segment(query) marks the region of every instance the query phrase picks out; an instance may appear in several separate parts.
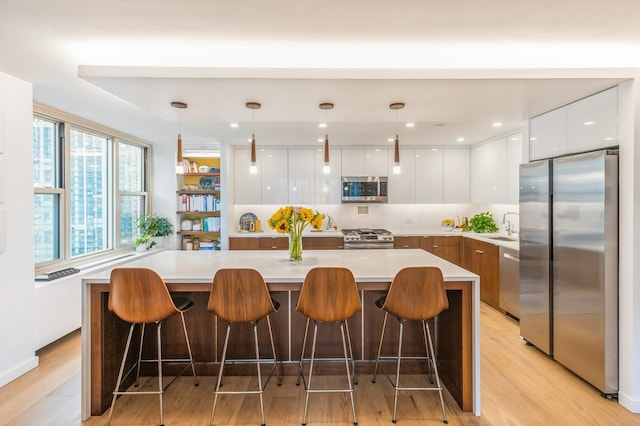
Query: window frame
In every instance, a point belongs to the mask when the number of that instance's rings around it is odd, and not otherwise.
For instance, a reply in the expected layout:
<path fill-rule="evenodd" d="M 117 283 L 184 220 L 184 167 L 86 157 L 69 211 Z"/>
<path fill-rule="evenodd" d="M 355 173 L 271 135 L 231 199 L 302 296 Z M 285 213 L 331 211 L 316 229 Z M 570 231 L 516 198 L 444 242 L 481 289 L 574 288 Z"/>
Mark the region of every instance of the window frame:
<path fill-rule="evenodd" d="M 57 176 L 58 182 L 55 188 L 34 187 L 34 194 L 54 194 L 59 196 L 57 234 L 59 258 L 37 263 L 34 263 L 36 274 L 92 262 L 133 250 L 134 246 L 133 241 L 121 244 L 121 200 L 123 196 L 133 195 L 143 197 L 142 205 L 145 213 L 151 211 L 151 171 L 149 160 L 152 156 L 152 145 L 148 142 L 48 106 L 34 102 L 33 118 L 52 122 L 57 125 L 57 147 L 56 160 L 58 164 Z M 105 170 L 106 188 L 108 200 L 105 213 L 107 220 L 106 247 L 95 252 L 71 256 L 71 169 L 70 135 L 72 129 L 107 139 L 107 164 Z M 120 143 L 140 148 L 143 156 L 142 191 L 120 191 Z"/>

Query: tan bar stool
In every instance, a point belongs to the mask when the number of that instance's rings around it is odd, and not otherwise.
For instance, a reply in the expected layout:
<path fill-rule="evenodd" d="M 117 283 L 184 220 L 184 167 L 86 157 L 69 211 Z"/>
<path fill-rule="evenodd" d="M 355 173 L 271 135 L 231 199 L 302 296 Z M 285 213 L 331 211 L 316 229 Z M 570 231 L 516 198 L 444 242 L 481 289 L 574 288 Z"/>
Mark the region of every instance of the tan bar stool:
<path fill-rule="evenodd" d="M 449 306 L 442 273 L 438 267 L 423 266 L 425 267 L 410 267 L 400 270 L 395 276 L 387 294 L 375 302 L 379 309 L 385 310 L 385 314 L 372 382 L 375 383 L 377 370 L 381 360 L 397 360 L 395 384 L 385 372 L 385 374 L 393 386 L 395 391 L 392 423 L 396 423 L 396 418 L 398 391 L 412 391 L 429 390 L 438 391 L 445 425 L 447 421 L 441 383 L 439 378 L 436 359 L 428 321 L 435 317 Z M 400 387 L 400 366 L 402 358 L 419 359 L 425 359 L 433 369 L 436 381 L 436 386 L 428 387 Z M 408 321 L 421 321 L 427 357 L 402 357 L 402 348 L 404 325 Z M 399 336 L 397 356 L 381 357 L 381 351 L 389 312 L 399 320 Z"/>
<path fill-rule="evenodd" d="M 147 268 L 117 268 L 111 271 L 108 304 L 109 310 L 114 312 L 116 316 L 131 324 L 114 392 L 108 420 L 110 425 L 117 396 L 127 394 L 158 394 L 160 406 L 160 424 L 164 425 L 163 408 L 163 393 L 175 379 L 181 375 L 190 364 L 194 379 L 194 386 L 198 385 L 193 358 L 184 317 L 184 312 L 192 307 L 193 303 L 188 297 L 171 296 L 164 281 L 155 271 Z M 157 362 L 158 370 L 158 391 L 120 391 L 127 357 L 134 330 L 136 324 L 141 324 L 140 348 L 137 361 L 127 373 L 126 377 L 136 368 L 136 376 L 135 385 L 137 387 L 141 362 Z M 164 320 L 177 313 L 180 313 L 189 359 L 162 359 L 162 351 L 161 330 Z M 157 359 L 142 359 L 142 347 L 146 324 L 157 324 Z M 162 362 L 189 362 L 180 374 L 172 379 L 167 385 L 163 386 Z"/>
<path fill-rule="evenodd" d="M 317 267 L 310 270 L 305 277 L 301 290 L 296 310 L 307 317 L 298 372 L 298 385 L 301 376 L 303 378 L 306 394 L 303 420 L 301 425 L 306 425 L 308 403 L 310 393 L 341 392 L 350 394 L 354 426 L 358 426 L 353 391 L 352 375 L 355 380 L 355 366 L 347 320 L 362 308 L 354 276 L 349 269 L 342 267 Z M 311 389 L 313 368 L 314 367 L 318 325 L 322 323 L 339 323 L 340 327 L 348 387 L 343 389 Z M 303 365 L 310 319 L 314 321 L 314 328 L 308 380 L 304 380 Z M 351 359 L 352 370 L 350 373 L 349 360 Z"/>
<path fill-rule="evenodd" d="M 218 397 L 222 394 L 259 394 L 262 423 L 265 426 L 263 392 L 275 369 L 279 386 L 281 382 L 281 377 L 279 372 L 271 324 L 269 314 L 278 311 L 279 304 L 271 298 L 266 284 L 263 277 L 257 270 L 249 268 L 225 268 L 217 271 L 213 279 L 208 306 L 208 310 L 228 323 L 224 343 L 221 362 L 214 393 L 214 401 L 208 425 L 212 425 Z M 231 327 L 235 323 L 250 323 L 253 327 L 258 383 L 258 389 L 246 391 L 220 391 L 221 382 L 225 363 Z M 261 318 L 266 318 L 273 357 L 273 367 L 263 387 L 257 328 L 258 322 Z M 234 362 L 248 362 L 245 360 L 234 360 Z"/>

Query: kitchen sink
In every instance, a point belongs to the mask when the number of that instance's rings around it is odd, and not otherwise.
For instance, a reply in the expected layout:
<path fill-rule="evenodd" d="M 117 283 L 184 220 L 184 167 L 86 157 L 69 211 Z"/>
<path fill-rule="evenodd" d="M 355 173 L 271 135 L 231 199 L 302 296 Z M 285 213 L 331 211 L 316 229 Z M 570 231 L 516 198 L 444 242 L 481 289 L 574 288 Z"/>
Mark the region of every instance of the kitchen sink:
<path fill-rule="evenodd" d="M 488 238 L 491 238 L 489 239 L 504 241 L 509 241 L 514 242 L 519 241 L 519 237 L 517 236 L 493 236 Z"/>

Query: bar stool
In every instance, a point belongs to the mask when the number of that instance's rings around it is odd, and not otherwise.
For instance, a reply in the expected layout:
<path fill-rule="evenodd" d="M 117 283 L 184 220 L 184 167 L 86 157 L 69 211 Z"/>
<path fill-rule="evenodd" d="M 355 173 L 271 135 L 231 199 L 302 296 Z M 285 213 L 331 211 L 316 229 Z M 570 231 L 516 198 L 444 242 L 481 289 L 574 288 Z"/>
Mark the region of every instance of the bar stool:
<path fill-rule="evenodd" d="M 265 426 L 263 392 L 275 369 L 279 387 L 281 383 L 281 377 L 279 372 L 271 324 L 269 315 L 279 309 L 279 304 L 271 298 L 266 284 L 263 277 L 257 270 L 249 268 L 224 268 L 217 271 L 213 279 L 208 306 L 208 310 L 220 318 L 228 322 L 225 337 L 221 361 L 214 394 L 214 401 L 208 425 L 212 425 L 218 397 L 221 394 L 259 394 L 262 423 Z M 246 391 L 220 391 L 221 382 L 223 374 L 231 327 L 234 323 L 250 323 L 253 327 L 258 383 L 258 389 Z M 273 357 L 273 367 L 263 387 L 261 372 L 259 347 L 257 328 L 258 322 L 261 318 L 266 318 Z M 245 360 L 234 360 L 234 362 L 242 362 Z"/>
<path fill-rule="evenodd" d="M 306 274 L 301 290 L 296 310 L 307 317 L 298 372 L 298 385 L 301 376 L 303 380 L 306 394 L 302 426 L 306 424 L 309 395 L 313 393 L 339 392 L 350 394 L 354 426 L 357 426 L 357 421 L 353 391 L 352 375 L 355 380 L 355 365 L 347 320 L 362 308 L 354 276 L 349 269 L 342 267 L 317 267 L 312 269 Z M 331 322 L 339 323 L 340 327 L 348 387 L 344 389 L 311 389 L 312 375 L 315 358 L 318 324 Z M 303 373 L 303 364 L 310 319 L 314 321 L 314 327 L 308 381 L 305 381 Z M 351 359 L 352 373 L 349 367 L 349 359 Z"/>
<path fill-rule="evenodd" d="M 193 358 L 184 317 L 184 313 L 193 306 L 193 302 L 187 297 L 171 296 L 164 281 L 155 271 L 147 268 L 118 268 L 111 270 L 110 279 L 108 305 L 109 310 L 114 312 L 119 318 L 131 324 L 114 392 L 108 420 L 110 425 L 117 396 L 127 394 L 159 394 L 160 424 L 164 425 L 163 408 L 163 392 L 191 365 L 195 387 L 198 383 Z M 158 391 L 121 391 L 120 387 L 122 383 L 124 370 L 135 326 L 141 324 L 140 346 L 137 361 L 127 373 L 126 377 L 136 368 L 136 375 L 135 386 L 138 385 L 141 362 L 157 362 L 158 370 Z M 164 320 L 178 313 L 180 313 L 189 359 L 162 359 L 162 350 L 161 331 Z M 157 359 L 142 359 L 142 350 L 145 326 L 153 323 L 157 324 Z M 188 362 L 188 365 L 163 388 L 162 362 Z"/>
<path fill-rule="evenodd" d="M 400 270 L 395 276 L 386 295 L 375 302 L 379 309 L 384 310 L 385 314 L 372 382 L 375 383 L 378 366 L 381 360 L 397 360 L 395 384 L 385 372 L 395 391 L 392 423 L 396 423 L 396 418 L 398 391 L 408 391 L 431 390 L 438 391 L 445 425 L 448 423 L 432 340 L 428 320 L 434 318 L 449 307 L 442 273 L 439 268 L 430 266 L 410 267 Z M 428 363 L 433 369 L 436 381 L 436 387 L 400 387 L 400 364 L 402 358 L 419 359 L 426 359 Z M 421 321 L 426 353 L 426 357 L 402 357 L 402 348 L 404 325 L 408 321 Z M 397 356 L 382 357 L 381 352 L 389 312 L 399 320 L 399 331 L 398 352 Z"/>

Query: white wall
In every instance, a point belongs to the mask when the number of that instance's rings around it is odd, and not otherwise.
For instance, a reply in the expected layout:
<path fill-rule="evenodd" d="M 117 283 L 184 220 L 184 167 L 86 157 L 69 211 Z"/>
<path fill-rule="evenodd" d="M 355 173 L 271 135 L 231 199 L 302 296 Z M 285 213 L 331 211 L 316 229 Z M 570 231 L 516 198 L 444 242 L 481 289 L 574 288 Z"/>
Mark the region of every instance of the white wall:
<path fill-rule="evenodd" d="M 33 109 L 31 84 L 0 72 L 0 114 L 4 129 L 0 129 L 0 138 L 4 138 L 6 153 L 0 155 L 0 161 L 5 162 L 7 181 L 0 182 L 6 195 L 5 202 L 0 204 L 0 212 L 6 213 L 6 250 L 0 254 L 0 341 L 2 345 L 0 352 L 0 387 L 38 365 L 38 359 L 35 355 L 34 336 L 34 267 L 33 220 L 32 153 L 32 125 Z"/>

